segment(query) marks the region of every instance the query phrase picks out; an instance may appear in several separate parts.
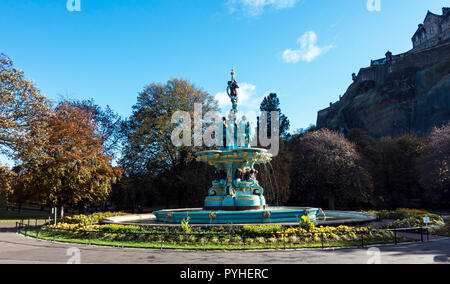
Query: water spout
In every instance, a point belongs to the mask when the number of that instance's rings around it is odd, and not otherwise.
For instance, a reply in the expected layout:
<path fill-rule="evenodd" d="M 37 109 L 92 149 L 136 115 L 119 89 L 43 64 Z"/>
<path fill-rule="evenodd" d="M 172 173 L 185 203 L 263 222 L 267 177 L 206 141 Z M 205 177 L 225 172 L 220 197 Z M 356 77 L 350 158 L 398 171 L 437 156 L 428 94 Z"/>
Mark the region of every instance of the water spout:
<path fill-rule="evenodd" d="M 319 211 L 319 215 L 318 213 L 319 217 L 320 215 L 319 220 L 321 216 L 322 219 L 320 219 L 325 221 L 327 218 L 327 217 L 324 211 L 320 208 Z"/>
<path fill-rule="evenodd" d="M 277 191 L 276 200 L 277 207 L 278 206 L 280 206 L 280 189 L 275 172 L 271 163 L 270 161 L 269 164 L 269 165 L 272 171 L 273 176 L 275 183 Z"/>
<path fill-rule="evenodd" d="M 278 207 L 278 203 L 275 194 L 276 196 L 275 192 L 271 177 L 271 174 L 267 166 L 267 164 L 264 164 L 265 174 L 266 177 L 269 182 L 269 183 L 271 190 L 271 194 L 272 196 L 271 201 L 273 200 Z"/>

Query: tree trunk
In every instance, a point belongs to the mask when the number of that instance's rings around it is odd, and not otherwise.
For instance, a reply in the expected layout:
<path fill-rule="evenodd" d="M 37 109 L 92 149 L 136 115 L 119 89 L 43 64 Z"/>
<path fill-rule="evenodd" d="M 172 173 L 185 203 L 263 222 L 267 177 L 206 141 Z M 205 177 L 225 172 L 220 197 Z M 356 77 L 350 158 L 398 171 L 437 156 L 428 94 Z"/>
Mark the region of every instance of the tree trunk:
<path fill-rule="evenodd" d="M 85 214 L 85 208 L 84 204 L 79 204 L 78 207 L 79 214 L 82 215 L 80 214 Z"/>
<path fill-rule="evenodd" d="M 60 209 L 60 217 L 61 219 L 64 218 L 64 206 L 61 206 Z"/>
<path fill-rule="evenodd" d="M 328 197 L 329 205 L 329 210 L 335 210 L 335 198 L 334 194 L 330 194 Z"/>
<path fill-rule="evenodd" d="M 184 207 L 185 202 L 184 197 L 184 192 L 181 188 L 179 191 L 178 189 L 178 208 L 184 208 L 185 206 Z"/>

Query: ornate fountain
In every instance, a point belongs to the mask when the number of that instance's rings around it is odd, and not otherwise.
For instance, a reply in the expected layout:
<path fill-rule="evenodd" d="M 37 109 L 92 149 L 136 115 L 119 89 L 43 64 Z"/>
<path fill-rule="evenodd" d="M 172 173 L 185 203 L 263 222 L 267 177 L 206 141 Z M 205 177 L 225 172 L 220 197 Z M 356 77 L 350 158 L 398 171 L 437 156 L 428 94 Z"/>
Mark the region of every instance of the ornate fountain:
<path fill-rule="evenodd" d="M 257 179 L 257 171 L 254 165 L 270 163 L 272 156 L 266 149 L 253 148 L 250 146 L 251 134 L 251 126 L 244 116 L 241 120 L 237 118 L 238 108 L 238 90 L 239 86 L 235 79 L 235 73 L 233 68 L 231 75 L 231 81 L 228 82 L 227 93 L 231 100 L 232 106 L 228 119 L 224 118 L 217 126 L 221 145 L 218 150 L 204 151 L 197 153 L 197 161 L 207 163 L 216 169 L 215 176 L 204 202 L 204 209 L 189 209 L 165 210 L 154 212 L 157 222 L 179 224 L 188 218 L 192 224 L 237 224 L 260 223 L 284 223 L 289 222 L 296 223 L 305 215 L 315 220 L 321 210 L 317 208 L 300 208 L 268 207 L 264 195 L 264 190 L 260 185 Z"/>
<path fill-rule="evenodd" d="M 219 210 L 230 211 L 249 210 L 266 209 L 266 202 L 263 194 L 265 190 L 260 186 L 256 177 L 257 173 L 254 165 L 269 163 L 273 156 L 264 149 L 250 148 L 250 140 L 251 126 L 244 116 L 239 122 L 237 119 L 238 84 L 235 79 L 234 68 L 231 74 L 231 79 L 228 83 L 227 93 L 231 100 L 233 106 L 227 121 L 224 117 L 222 122 L 218 126 L 219 133 L 222 133 L 222 145 L 219 150 L 205 151 L 197 153 L 197 161 L 207 163 L 216 168 L 213 184 L 205 200 L 204 210 Z"/>

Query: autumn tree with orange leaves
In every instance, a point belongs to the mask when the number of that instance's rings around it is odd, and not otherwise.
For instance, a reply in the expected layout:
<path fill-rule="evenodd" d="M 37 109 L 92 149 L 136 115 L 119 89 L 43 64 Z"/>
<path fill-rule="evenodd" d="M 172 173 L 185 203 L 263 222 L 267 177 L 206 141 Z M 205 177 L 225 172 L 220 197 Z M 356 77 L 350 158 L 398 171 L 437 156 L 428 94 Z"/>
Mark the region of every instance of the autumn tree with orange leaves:
<path fill-rule="evenodd" d="M 104 201 L 108 198 L 112 186 L 120 177 L 123 171 L 110 165 L 113 158 L 104 153 L 102 136 L 98 133 L 91 114 L 80 108 L 73 107 L 67 102 L 62 102 L 55 109 L 54 113 L 48 119 L 48 127 L 45 134 L 46 138 L 41 144 L 38 152 L 29 153 L 23 152 L 21 158 L 24 162 L 16 171 L 20 173 L 20 190 L 26 196 L 44 205 L 57 206 L 61 211 L 61 216 L 64 216 L 64 207 L 87 203 L 98 203 Z"/>

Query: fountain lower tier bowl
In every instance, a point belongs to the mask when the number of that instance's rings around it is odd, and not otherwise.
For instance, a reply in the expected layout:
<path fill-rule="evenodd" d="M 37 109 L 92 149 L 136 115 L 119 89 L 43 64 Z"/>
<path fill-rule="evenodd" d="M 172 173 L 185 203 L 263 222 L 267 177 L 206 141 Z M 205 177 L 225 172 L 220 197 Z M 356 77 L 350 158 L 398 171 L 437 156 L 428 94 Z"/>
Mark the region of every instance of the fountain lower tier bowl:
<path fill-rule="evenodd" d="M 298 223 L 302 216 L 308 216 L 311 220 L 315 220 L 320 217 L 321 211 L 319 208 L 291 208 L 279 207 L 277 208 L 270 208 L 259 210 L 221 211 L 194 209 L 166 210 L 157 211 L 154 214 L 158 223 L 174 224 L 179 224 L 189 218 L 189 224 L 253 224 L 276 223 Z"/>

